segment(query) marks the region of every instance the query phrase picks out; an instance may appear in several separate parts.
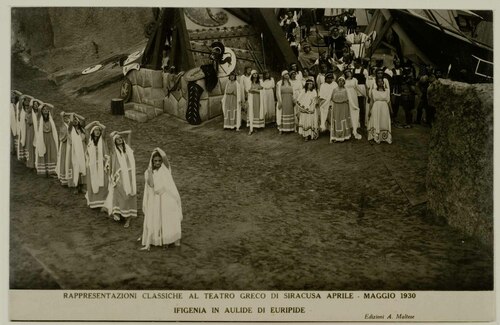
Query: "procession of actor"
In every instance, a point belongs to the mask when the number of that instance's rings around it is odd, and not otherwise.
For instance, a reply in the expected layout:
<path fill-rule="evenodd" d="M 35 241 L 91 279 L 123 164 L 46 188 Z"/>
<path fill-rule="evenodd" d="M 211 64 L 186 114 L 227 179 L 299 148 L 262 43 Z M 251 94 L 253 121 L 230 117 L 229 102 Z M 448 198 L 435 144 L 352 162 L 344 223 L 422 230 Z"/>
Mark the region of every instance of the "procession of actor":
<path fill-rule="evenodd" d="M 108 137 L 111 142 L 111 150 L 108 149 L 108 144 L 104 135 L 106 127 L 97 120 L 87 124 L 85 118 L 79 114 L 60 112 L 62 125 L 58 133 L 52 114 L 53 106 L 18 91 L 14 90 L 11 97 L 11 116 L 12 154 L 29 169 L 41 175 L 58 179 L 62 185 L 73 189 L 74 194 L 84 193 L 88 206 L 92 209 L 99 209 L 111 216 L 116 222 L 124 221 L 124 228 L 130 227 L 130 219 L 137 216 L 137 202 L 136 169 L 134 152 L 131 148 L 131 131 L 111 132 Z M 182 214 L 181 199 L 171 174 L 171 167 L 165 152 L 159 148 L 155 148 L 152 152 L 148 167 L 144 174 L 145 186 L 143 201 L 144 222 L 142 236 L 137 239 L 143 243 L 142 250 L 150 250 L 150 246 L 165 246 L 171 244 L 180 247 Z"/>

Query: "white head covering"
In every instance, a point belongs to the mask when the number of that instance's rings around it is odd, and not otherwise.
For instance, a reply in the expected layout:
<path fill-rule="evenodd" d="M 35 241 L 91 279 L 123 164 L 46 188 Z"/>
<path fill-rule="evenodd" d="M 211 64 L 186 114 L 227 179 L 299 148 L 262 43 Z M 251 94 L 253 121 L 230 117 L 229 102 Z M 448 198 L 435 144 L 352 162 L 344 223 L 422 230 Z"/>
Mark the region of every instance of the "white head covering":
<path fill-rule="evenodd" d="M 286 70 L 283 70 L 281 74 L 282 77 L 287 74 L 288 74 L 290 73 Z"/>
<path fill-rule="evenodd" d="M 104 186 L 104 175 L 103 144 L 102 140 L 103 136 L 103 131 L 100 125 L 95 125 L 90 131 L 90 138 L 87 145 L 87 152 L 88 158 L 87 163 L 89 167 L 89 174 L 91 181 L 92 189 L 93 193 L 99 193 L 99 188 Z M 92 134 L 97 128 L 101 129 L 101 134 L 98 140 L 97 145 L 95 145 L 92 139 Z"/>
<path fill-rule="evenodd" d="M 121 177 L 124 190 L 127 195 L 136 195 L 136 172 L 135 159 L 133 153 L 133 151 L 123 139 L 123 143 L 125 147 L 125 153 L 118 149 L 115 142 L 116 138 L 121 137 L 116 131 L 112 133 L 112 139 L 115 152 L 117 160 L 118 169 L 114 171 L 115 175 L 119 176 Z M 130 165 L 126 163 L 128 158 Z M 132 173 L 129 176 L 129 170 Z M 125 154 L 127 155 L 126 159 Z"/>

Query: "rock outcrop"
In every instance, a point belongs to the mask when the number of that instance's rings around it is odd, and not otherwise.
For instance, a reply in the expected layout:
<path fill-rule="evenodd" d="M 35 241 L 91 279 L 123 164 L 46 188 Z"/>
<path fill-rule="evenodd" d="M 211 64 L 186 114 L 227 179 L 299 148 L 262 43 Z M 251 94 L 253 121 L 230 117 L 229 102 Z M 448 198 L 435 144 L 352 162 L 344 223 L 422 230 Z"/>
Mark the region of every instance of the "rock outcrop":
<path fill-rule="evenodd" d="M 429 103 L 435 107 L 437 112 L 436 121 L 431 132 L 431 139 L 429 147 L 429 161 L 427 178 L 428 202 L 428 208 L 434 215 L 446 218 L 450 226 L 460 229 L 468 235 L 475 237 L 487 244 L 492 244 L 493 238 L 493 84 L 469 84 L 440 79 L 429 87 Z"/>

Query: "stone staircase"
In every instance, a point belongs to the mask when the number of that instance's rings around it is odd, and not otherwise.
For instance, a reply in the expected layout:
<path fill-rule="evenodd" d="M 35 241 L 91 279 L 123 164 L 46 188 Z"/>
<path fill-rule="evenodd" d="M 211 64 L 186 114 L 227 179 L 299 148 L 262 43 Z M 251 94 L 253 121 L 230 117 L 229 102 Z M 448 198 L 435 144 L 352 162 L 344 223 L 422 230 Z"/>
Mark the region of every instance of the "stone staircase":
<path fill-rule="evenodd" d="M 145 69 L 140 70 L 132 70 L 127 74 L 127 78 L 131 81 L 132 87 L 132 96 L 129 103 L 124 104 L 125 113 L 125 117 L 142 123 L 152 119 L 164 113 L 163 101 L 166 94 L 163 84 L 163 72 L 161 71 Z"/>

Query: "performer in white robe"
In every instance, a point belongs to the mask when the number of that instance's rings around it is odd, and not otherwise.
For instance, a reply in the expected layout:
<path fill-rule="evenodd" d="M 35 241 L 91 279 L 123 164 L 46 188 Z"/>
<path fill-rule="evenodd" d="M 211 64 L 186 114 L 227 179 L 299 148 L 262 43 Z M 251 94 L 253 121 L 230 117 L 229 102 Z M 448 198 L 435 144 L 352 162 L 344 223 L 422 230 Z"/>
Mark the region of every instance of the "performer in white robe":
<path fill-rule="evenodd" d="M 365 43 L 367 39 L 367 35 L 361 32 L 359 26 L 357 26 L 354 33 L 348 34 L 345 39 L 351 43 L 351 49 L 353 50 L 355 58 L 362 57 L 364 57 L 365 51 Z"/>
<path fill-rule="evenodd" d="M 152 154 L 149 162 L 149 166 L 144 175 L 145 183 L 143 202 L 144 221 L 143 226 L 142 240 L 143 250 L 149 250 L 151 245 L 156 246 L 161 246 L 175 243 L 175 246 L 180 246 L 181 233 L 182 209 L 180 196 L 171 174 L 171 167 L 164 151 L 159 148 L 155 148 Z"/>
<path fill-rule="evenodd" d="M 229 79 L 226 84 L 223 97 L 221 102 L 222 106 L 222 110 L 224 118 L 224 129 L 236 129 L 236 131 L 239 131 L 241 124 L 241 87 L 236 78 L 236 74 L 234 71 L 229 75 Z"/>
<path fill-rule="evenodd" d="M 321 84 L 319 92 L 320 118 L 320 132 L 328 131 L 326 124 L 328 117 L 329 113 L 329 109 L 331 106 L 331 100 L 332 94 L 334 89 L 338 87 L 337 83 L 333 79 L 333 73 L 329 72 L 325 75 L 325 82 Z"/>
<path fill-rule="evenodd" d="M 274 78 L 271 77 L 269 71 L 263 71 L 263 79 L 260 84 L 263 89 L 262 89 L 260 98 L 262 107 L 265 117 L 265 124 L 271 123 L 276 121 L 276 115 L 275 108 L 276 110 L 275 101 L 275 92 L 274 94 L 275 87 L 275 83 Z"/>
<path fill-rule="evenodd" d="M 86 154 L 87 180 L 87 189 L 86 194 L 87 204 L 91 209 L 100 208 L 104 211 L 106 211 L 105 203 L 108 193 L 108 184 L 110 165 L 110 157 L 108 153 L 107 145 L 104 139 L 104 134 L 105 126 L 97 121 L 95 121 L 86 126 L 87 136 L 89 140 L 87 146 Z"/>
<path fill-rule="evenodd" d="M 56 168 L 58 153 L 58 147 L 59 143 L 58 138 L 58 132 L 49 109 L 49 107 L 53 108 L 51 104 L 41 104 L 41 115 L 38 122 L 38 130 L 36 138 L 36 146 L 35 150 L 36 160 L 36 165 L 37 173 L 48 176 L 51 175 L 57 177 Z"/>
<path fill-rule="evenodd" d="M 374 102 L 371 111 L 370 118 L 368 124 L 368 140 L 374 140 L 378 145 L 381 141 L 385 141 L 390 144 L 392 143 L 391 126 L 391 116 L 389 108 L 390 98 L 390 94 L 389 96 L 390 89 L 384 87 L 384 82 L 382 78 L 377 79 L 377 87 L 371 90 L 371 97 Z"/>
<path fill-rule="evenodd" d="M 113 132 L 110 134 L 113 146 L 111 159 L 110 178 L 110 182 L 108 190 L 108 197 L 106 201 L 105 206 L 109 214 L 112 214 L 115 221 L 120 221 L 122 217 L 125 220 L 124 228 L 130 227 L 130 219 L 137 216 L 137 199 L 136 172 L 134 152 L 121 136 L 127 134 L 128 138 L 127 142 L 130 143 L 131 137 L 131 130 L 120 132 Z"/>
<path fill-rule="evenodd" d="M 260 84 L 259 76 L 256 70 L 252 70 L 251 81 L 252 81 L 248 96 L 249 127 L 249 135 L 255 132 L 257 128 L 265 128 L 265 117 L 263 105 L 261 105 L 261 97 L 262 87 Z"/>
<path fill-rule="evenodd" d="M 345 72 L 346 81 L 345 82 L 345 86 L 349 99 L 349 105 L 351 117 L 352 127 L 353 136 L 358 140 L 362 138 L 361 134 L 358 133 L 357 130 L 360 127 L 359 122 L 359 118 L 360 110 L 358 100 L 358 94 L 362 93 L 358 85 L 357 79 L 352 77 L 352 70 L 348 69 Z"/>

